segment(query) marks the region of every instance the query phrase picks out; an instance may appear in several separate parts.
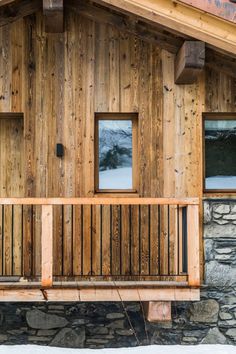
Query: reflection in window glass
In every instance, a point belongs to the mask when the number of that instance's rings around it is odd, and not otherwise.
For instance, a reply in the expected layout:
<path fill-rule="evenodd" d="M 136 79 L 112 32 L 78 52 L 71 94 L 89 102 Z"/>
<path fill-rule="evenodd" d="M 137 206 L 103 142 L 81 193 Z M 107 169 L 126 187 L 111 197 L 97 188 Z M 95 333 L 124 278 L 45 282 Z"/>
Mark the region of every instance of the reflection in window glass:
<path fill-rule="evenodd" d="M 132 189 L 132 120 L 98 120 L 99 144 L 99 189 Z"/>
<path fill-rule="evenodd" d="M 206 189 L 218 189 L 222 190 L 231 189 L 236 189 L 236 120 L 205 120 L 205 183 Z"/>

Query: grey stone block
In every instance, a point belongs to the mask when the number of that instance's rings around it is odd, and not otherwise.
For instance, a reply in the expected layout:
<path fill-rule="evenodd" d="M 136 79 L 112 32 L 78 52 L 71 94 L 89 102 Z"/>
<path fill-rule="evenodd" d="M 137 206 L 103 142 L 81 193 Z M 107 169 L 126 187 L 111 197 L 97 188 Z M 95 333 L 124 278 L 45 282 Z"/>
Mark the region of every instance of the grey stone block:
<path fill-rule="evenodd" d="M 232 248 L 217 248 L 216 251 L 217 253 L 222 254 L 228 254 L 232 253 Z"/>
<path fill-rule="evenodd" d="M 109 319 L 117 319 L 124 318 L 124 314 L 122 313 L 111 313 L 107 314 L 106 318 Z"/>
<path fill-rule="evenodd" d="M 134 333 L 132 329 L 119 329 L 121 330 L 116 330 L 116 334 L 120 335 L 121 336 L 130 336 L 134 335 Z"/>
<path fill-rule="evenodd" d="M 191 313 L 190 317 L 190 321 L 194 322 L 207 323 L 213 323 L 217 322 L 218 318 L 219 309 L 219 305 L 217 301 L 213 299 L 208 299 L 210 300 L 203 300 L 199 302 L 193 303 L 190 308 L 190 313 Z"/>
<path fill-rule="evenodd" d="M 190 343 L 190 344 L 193 343 L 197 343 L 198 341 L 198 339 L 194 337 L 183 337 L 182 340 L 183 342 Z"/>
<path fill-rule="evenodd" d="M 213 213 L 213 219 L 219 219 L 223 216 L 222 215 L 217 213 Z"/>
<path fill-rule="evenodd" d="M 220 261 L 225 260 L 229 260 L 231 257 L 231 255 L 221 254 L 222 255 L 217 255 L 216 254 L 215 259 Z"/>
<path fill-rule="evenodd" d="M 65 327 L 68 323 L 68 322 L 65 318 L 52 314 L 48 314 L 36 309 L 32 310 L 31 310 L 26 313 L 26 319 L 29 326 L 30 327 L 34 329 L 49 329 L 60 328 Z"/>
<path fill-rule="evenodd" d="M 5 334 L 0 334 L 0 342 L 5 342 L 8 338 L 9 337 Z"/>
<path fill-rule="evenodd" d="M 205 249 L 204 247 L 205 253 L 205 260 L 208 261 L 213 260 L 214 258 L 214 241 L 211 239 L 206 239 L 205 242 Z"/>
<path fill-rule="evenodd" d="M 235 340 L 236 338 L 236 328 L 232 328 L 226 331 L 226 335 Z"/>
<path fill-rule="evenodd" d="M 219 225 L 215 222 L 204 226 L 204 237 L 207 238 L 236 238 L 236 225 L 231 224 L 233 223 L 229 223 L 226 225 Z"/>
<path fill-rule="evenodd" d="M 41 331 L 40 329 L 37 333 L 38 336 L 54 336 L 57 332 L 57 330 L 47 329 L 49 330 L 45 329 L 45 331 L 43 328 Z"/>
<path fill-rule="evenodd" d="M 226 214 L 230 213 L 230 206 L 226 204 L 214 204 L 213 207 L 213 211 L 220 214 Z"/>
<path fill-rule="evenodd" d="M 204 344 L 226 344 L 227 342 L 227 340 L 225 336 L 220 332 L 218 328 L 210 328 L 206 336 L 202 341 L 201 343 Z"/>
<path fill-rule="evenodd" d="M 109 328 L 116 329 L 123 329 L 124 327 L 124 320 L 118 320 L 111 322 L 108 326 Z"/>
<path fill-rule="evenodd" d="M 229 319 L 231 320 L 219 321 L 218 323 L 219 327 L 231 327 L 236 326 L 236 320 L 232 319 L 233 320 Z"/>
<path fill-rule="evenodd" d="M 216 223 L 220 225 L 224 225 L 229 224 L 229 221 L 220 219 L 219 220 L 215 220 L 215 224 Z"/>
<path fill-rule="evenodd" d="M 84 346 L 85 338 L 85 330 L 83 329 L 82 328 L 78 334 L 75 330 L 68 328 L 64 328 L 60 330 L 60 331 L 52 341 L 49 346 L 61 347 L 76 348 L 81 348 Z"/>
<path fill-rule="evenodd" d="M 228 320 L 232 319 L 232 315 L 230 313 L 224 312 L 220 312 L 219 315 L 220 319 L 223 320 Z"/>
<path fill-rule="evenodd" d="M 224 220 L 235 221 L 236 219 L 236 214 L 230 214 L 228 215 L 224 215 L 223 218 Z"/>
<path fill-rule="evenodd" d="M 215 286 L 219 287 L 232 286 L 232 285 L 236 284 L 236 268 L 233 268 L 231 265 L 218 263 L 217 261 L 211 261 L 205 264 L 205 281 L 207 285 Z"/>
<path fill-rule="evenodd" d="M 204 203 L 204 223 L 206 224 L 210 222 L 211 222 L 212 218 L 212 209 L 210 203 Z"/>
<path fill-rule="evenodd" d="M 40 342 L 38 343 L 45 342 L 49 342 L 51 339 L 52 338 L 41 336 L 42 337 L 38 336 L 34 335 L 36 336 L 28 336 L 28 341 L 31 342 L 37 343 Z"/>

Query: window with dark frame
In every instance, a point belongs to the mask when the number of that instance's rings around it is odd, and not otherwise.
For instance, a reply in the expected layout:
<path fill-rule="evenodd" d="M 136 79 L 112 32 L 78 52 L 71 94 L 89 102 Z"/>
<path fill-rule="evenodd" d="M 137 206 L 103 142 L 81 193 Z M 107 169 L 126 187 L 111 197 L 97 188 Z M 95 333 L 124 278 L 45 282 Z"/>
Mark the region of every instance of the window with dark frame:
<path fill-rule="evenodd" d="M 212 114 L 205 114 L 203 122 L 204 162 L 204 190 L 207 192 L 236 192 L 236 114 Z"/>
<path fill-rule="evenodd" d="M 137 180 L 137 152 L 138 148 L 137 143 L 137 139 L 138 115 L 134 113 L 100 113 L 95 115 L 95 188 L 96 192 L 113 193 L 134 193 L 138 191 Z"/>

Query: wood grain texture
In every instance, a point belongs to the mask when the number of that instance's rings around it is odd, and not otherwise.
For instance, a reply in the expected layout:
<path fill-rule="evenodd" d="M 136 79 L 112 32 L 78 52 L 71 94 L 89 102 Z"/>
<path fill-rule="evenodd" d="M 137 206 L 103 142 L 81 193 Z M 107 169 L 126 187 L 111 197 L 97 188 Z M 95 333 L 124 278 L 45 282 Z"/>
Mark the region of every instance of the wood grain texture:
<path fill-rule="evenodd" d="M 40 204 L 54 204 L 53 249 L 53 274 L 59 276 L 81 276 L 82 271 L 90 277 L 94 273 L 108 277 L 114 267 L 116 275 L 131 273 L 138 276 L 140 272 L 154 274 L 169 270 L 173 276 L 177 269 L 176 256 L 178 251 L 176 244 L 177 211 L 175 205 L 199 204 L 197 197 L 202 197 L 202 130 L 201 126 L 202 112 L 236 112 L 234 62 L 219 54 L 213 64 L 208 66 L 195 84 L 184 87 L 174 85 L 174 69 L 175 55 L 164 50 L 152 41 L 147 41 L 131 32 L 113 25 L 107 21 L 96 21 L 91 17 L 81 15 L 67 8 L 65 19 L 65 34 L 48 34 L 44 32 L 45 22 L 41 11 L 0 28 L 1 52 L 0 61 L 0 109 L 0 158 L 1 162 L 0 183 L 0 205 L 18 204 L 14 208 L 13 239 L 7 238 L 2 245 L 7 256 L 1 272 L 28 275 L 41 275 L 41 252 L 37 251 L 41 243 Z M 138 128 L 137 195 L 126 195 L 122 200 L 116 195 L 99 196 L 94 193 L 94 117 L 96 113 L 138 113 Z M 168 225 L 159 220 L 156 204 L 169 204 L 174 205 L 170 207 L 169 244 L 164 240 Z M 13 118 L 2 119 L 3 112 L 23 112 L 24 124 Z M 56 143 L 62 143 L 66 151 L 62 159 L 55 156 Z M 6 234 L 10 235 L 11 210 L 8 217 L 9 229 Z M 23 216 L 23 228 L 19 232 L 19 220 Z M 161 240 L 157 239 L 159 224 L 161 228 Z M 166 262 L 168 251 L 171 256 L 170 265 Z M 206 61 L 216 57 L 211 51 Z M 119 205 L 123 205 L 120 212 L 123 220 L 119 219 Z M 111 256 L 117 260 L 116 264 L 111 264 Z M 10 265 L 11 251 L 15 257 Z M 171 199 L 155 199 L 163 196 Z M 66 205 L 63 213 L 61 203 Z M 125 259 L 120 263 L 120 255 Z M 42 198 L 35 201 L 32 197 Z M 127 260 L 130 255 L 131 265 Z"/>
<path fill-rule="evenodd" d="M 205 65 L 205 43 L 200 41 L 185 41 L 177 54 L 175 62 L 175 84 L 192 84 L 196 81 L 199 74 L 203 69 Z"/>
<path fill-rule="evenodd" d="M 161 24 L 169 29 L 180 32 L 226 51 L 236 54 L 235 37 L 235 29 L 234 24 L 226 21 L 220 20 L 210 15 L 192 7 L 188 7 L 180 3 L 174 3 L 170 0 L 159 0 L 158 2 L 151 0 L 95 0 L 95 2 L 122 11 L 131 13 L 143 18 L 148 22 Z"/>
<path fill-rule="evenodd" d="M 53 208 L 54 207 L 46 205 L 48 206 L 42 206 L 42 287 L 51 287 L 53 283 Z"/>
<path fill-rule="evenodd" d="M 45 18 L 45 31 L 49 33 L 59 33 L 63 32 L 64 28 L 64 4 L 63 0 L 43 0 L 43 10 Z"/>
<path fill-rule="evenodd" d="M 58 302 L 65 301 L 69 302 L 80 301 L 88 302 L 103 301 L 123 301 L 200 301 L 200 289 L 145 289 L 141 288 L 133 289 L 113 289 L 115 288 L 107 289 L 72 289 L 64 288 L 62 289 L 47 289 L 45 295 L 46 293 L 47 300 L 43 295 L 42 291 L 39 289 L 6 289 L 0 290 L 0 302 L 13 302 L 17 301 L 32 302 L 43 302 L 47 301 Z"/>

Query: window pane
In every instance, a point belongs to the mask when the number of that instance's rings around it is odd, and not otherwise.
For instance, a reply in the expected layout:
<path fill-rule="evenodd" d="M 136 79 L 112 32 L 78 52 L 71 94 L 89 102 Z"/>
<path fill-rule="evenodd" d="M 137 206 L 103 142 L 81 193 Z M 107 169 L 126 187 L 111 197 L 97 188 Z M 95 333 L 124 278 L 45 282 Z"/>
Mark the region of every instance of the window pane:
<path fill-rule="evenodd" d="M 236 120 L 205 120 L 205 173 L 206 179 L 205 181 L 206 189 L 236 189 Z"/>
<path fill-rule="evenodd" d="M 132 189 L 132 120 L 98 120 L 99 138 L 99 189 Z"/>

